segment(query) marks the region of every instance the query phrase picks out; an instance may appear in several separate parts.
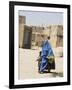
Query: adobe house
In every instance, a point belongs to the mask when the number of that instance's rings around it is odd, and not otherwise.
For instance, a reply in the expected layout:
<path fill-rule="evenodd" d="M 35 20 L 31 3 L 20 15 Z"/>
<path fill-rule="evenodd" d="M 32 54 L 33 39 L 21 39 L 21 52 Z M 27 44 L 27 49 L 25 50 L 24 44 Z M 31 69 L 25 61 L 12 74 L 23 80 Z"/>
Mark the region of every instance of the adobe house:
<path fill-rule="evenodd" d="M 22 48 L 26 48 L 30 49 L 31 47 L 31 41 L 32 31 L 31 27 L 27 26 L 26 23 L 26 17 L 24 16 L 19 16 L 19 47 Z"/>
<path fill-rule="evenodd" d="M 37 46 L 40 47 L 41 47 L 42 41 L 43 41 L 42 36 L 46 37 L 49 36 L 50 36 L 50 40 L 52 47 L 62 47 L 63 45 L 63 26 L 61 25 L 50 25 L 46 27 L 41 26 L 43 27 L 39 26 L 30 26 L 26 25 L 26 17 L 24 16 L 19 16 L 19 47 L 21 48 L 30 49 Z"/>
<path fill-rule="evenodd" d="M 24 16 L 19 16 L 19 47 L 22 48 L 23 47 L 23 43 L 24 31 L 24 25 L 26 22 L 26 17 Z"/>
<path fill-rule="evenodd" d="M 50 32 L 50 37 L 51 43 L 53 47 L 63 47 L 63 25 L 51 25 Z"/>

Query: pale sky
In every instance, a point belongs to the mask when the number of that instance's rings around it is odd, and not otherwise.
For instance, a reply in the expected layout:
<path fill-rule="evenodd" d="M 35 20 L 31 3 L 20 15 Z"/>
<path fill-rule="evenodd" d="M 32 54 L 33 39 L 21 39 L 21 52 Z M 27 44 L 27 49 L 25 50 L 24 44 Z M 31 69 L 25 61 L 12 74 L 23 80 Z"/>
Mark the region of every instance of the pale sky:
<path fill-rule="evenodd" d="M 63 13 L 61 12 L 46 12 L 42 11 L 44 12 L 32 11 L 25 11 L 21 10 L 23 11 L 19 11 L 19 15 L 22 16 L 26 16 L 26 24 L 29 25 L 36 25 L 34 26 L 38 25 L 39 26 L 44 25 L 42 26 L 47 25 L 48 25 L 55 24 L 53 25 L 57 24 L 58 26 L 58 24 L 62 25 L 63 23 Z"/>

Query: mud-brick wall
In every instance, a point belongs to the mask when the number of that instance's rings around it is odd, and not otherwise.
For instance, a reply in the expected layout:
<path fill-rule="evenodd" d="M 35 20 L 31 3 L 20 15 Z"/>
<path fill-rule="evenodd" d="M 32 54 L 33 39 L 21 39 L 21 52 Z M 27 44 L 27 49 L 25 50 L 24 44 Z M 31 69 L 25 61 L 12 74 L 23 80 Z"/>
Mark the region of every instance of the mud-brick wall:
<path fill-rule="evenodd" d="M 61 25 L 53 25 L 52 24 L 51 29 L 50 39 L 52 47 L 63 47 L 63 26 Z"/>
<path fill-rule="evenodd" d="M 26 17 L 24 16 L 19 16 L 19 47 L 22 48 L 23 47 L 23 43 L 24 33 L 24 25 L 26 22 Z"/>

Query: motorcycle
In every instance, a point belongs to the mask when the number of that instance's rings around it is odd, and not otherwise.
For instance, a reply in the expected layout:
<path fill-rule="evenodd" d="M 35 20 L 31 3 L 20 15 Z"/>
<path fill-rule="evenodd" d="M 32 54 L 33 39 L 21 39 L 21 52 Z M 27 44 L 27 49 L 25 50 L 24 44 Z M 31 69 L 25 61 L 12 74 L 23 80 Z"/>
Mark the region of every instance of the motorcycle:
<path fill-rule="evenodd" d="M 55 57 L 53 56 L 48 56 L 50 57 L 46 57 L 47 63 L 46 71 L 47 70 L 50 74 L 51 69 L 55 69 Z M 37 58 L 38 64 L 38 72 L 41 73 L 40 70 L 40 66 L 42 61 L 41 52 L 39 54 L 38 60 Z"/>

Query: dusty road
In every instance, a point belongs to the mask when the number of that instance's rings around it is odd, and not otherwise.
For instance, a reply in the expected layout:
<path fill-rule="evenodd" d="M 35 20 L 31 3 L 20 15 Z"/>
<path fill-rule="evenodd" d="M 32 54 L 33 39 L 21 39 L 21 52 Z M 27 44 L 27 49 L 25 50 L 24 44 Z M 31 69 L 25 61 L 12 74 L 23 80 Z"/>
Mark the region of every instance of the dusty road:
<path fill-rule="evenodd" d="M 55 65 L 56 69 L 55 70 L 51 70 L 52 73 L 48 73 L 40 74 L 38 72 L 38 62 L 36 61 L 38 57 L 39 51 L 40 50 L 36 50 L 24 49 L 19 49 L 19 79 L 27 79 L 31 78 L 29 79 L 34 78 L 40 78 L 49 77 L 49 78 L 53 77 L 57 77 L 61 76 L 59 77 L 63 76 L 63 58 L 60 58 L 56 57 L 55 60 Z"/>

